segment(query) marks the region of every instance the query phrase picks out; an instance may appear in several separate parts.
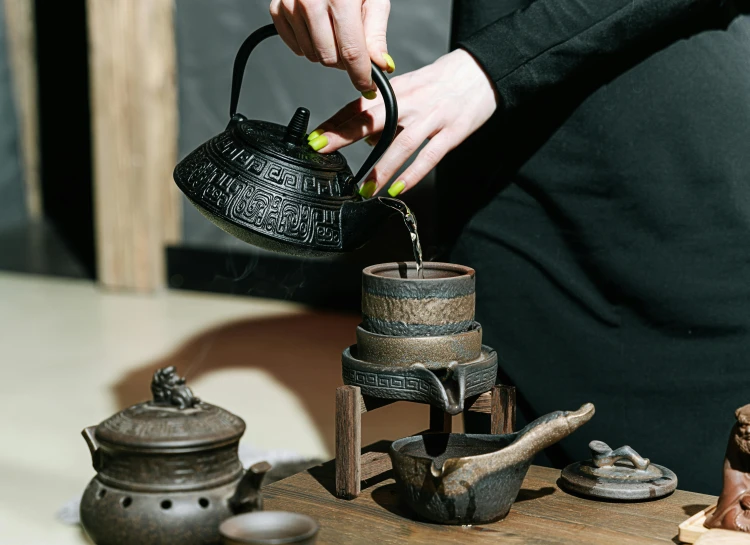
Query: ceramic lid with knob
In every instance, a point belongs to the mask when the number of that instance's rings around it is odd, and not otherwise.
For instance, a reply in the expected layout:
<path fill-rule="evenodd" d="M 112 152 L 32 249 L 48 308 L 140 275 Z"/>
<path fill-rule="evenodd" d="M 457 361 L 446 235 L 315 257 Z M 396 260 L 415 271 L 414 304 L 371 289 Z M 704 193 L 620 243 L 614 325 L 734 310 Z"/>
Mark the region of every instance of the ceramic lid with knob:
<path fill-rule="evenodd" d="M 616 500 L 647 500 L 665 496 L 673 492 L 677 486 L 677 476 L 670 470 L 660 465 L 654 464 L 648 459 L 641 456 L 628 445 L 613 450 L 604 442 L 595 440 L 588 443 L 593 459 L 568 465 L 561 473 L 560 483 L 561 487 L 571 492 L 593 498 Z"/>
<path fill-rule="evenodd" d="M 185 384 L 185 379 L 178 377 L 173 366 L 155 371 L 151 387 L 153 397 L 151 401 L 137 404 L 122 411 L 105 420 L 96 427 L 95 439 L 108 447 L 137 450 L 166 449 L 199 449 L 215 447 L 239 441 L 245 430 L 245 423 L 241 418 L 219 407 L 200 401 Z"/>

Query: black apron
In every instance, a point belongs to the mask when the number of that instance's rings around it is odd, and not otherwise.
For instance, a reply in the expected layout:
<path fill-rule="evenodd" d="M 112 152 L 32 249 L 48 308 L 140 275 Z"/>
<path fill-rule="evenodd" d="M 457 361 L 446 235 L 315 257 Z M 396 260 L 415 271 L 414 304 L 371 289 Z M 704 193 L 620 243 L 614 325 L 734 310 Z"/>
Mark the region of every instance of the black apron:
<path fill-rule="evenodd" d="M 502 111 L 440 164 L 437 179 L 440 225 L 448 259 L 477 269 L 477 319 L 483 324 L 485 343 L 498 350 L 501 381 L 518 386 L 520 424 L 553 410 L 576 409 L 585 402 L 594 402 L 597 412 L 593 420 L 536 461 L 558 467 L 590 456 L 586 445 L 595 438 L 615 448 L 629 443 L 639 454 L 676 471 L 682 489 L 719 494 L 723 456 L 735 409 L 750 402 L 750 17 L 747 1 L 726 2 L 698 26 L 685 25 L 682 37 L 633 52 L 618 66 L 602 66 L 608 76 L 580 74 L 579 81 L 561 83 L 559 93 L 548 94 L 510 112 Z M 465 0 L 454 7 L 454 43 L 519 5 L 488 0 Z"/>

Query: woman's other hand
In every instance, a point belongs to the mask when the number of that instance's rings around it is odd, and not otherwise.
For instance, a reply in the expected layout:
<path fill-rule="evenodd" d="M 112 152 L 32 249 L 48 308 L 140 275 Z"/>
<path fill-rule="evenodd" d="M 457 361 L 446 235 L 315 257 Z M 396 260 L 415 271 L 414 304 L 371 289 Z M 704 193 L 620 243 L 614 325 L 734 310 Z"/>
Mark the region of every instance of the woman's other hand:
<path fill-rule="evenodd" d="M 373 99 L 377 96 L 371 74 L 371 61 L 390 73 L 395 70 L 395 64 L 387 52 L 386 33 L 390 8 L 390 0 L 271 0 L 270 11 L 276 28 L 284 42 L 298 55 L 330 67 L 337 67 L 346 70 L 354 86 L 368 98 Z"/>
<path fill-rule="evenodd" d="M 410 166 L 389 189 L 389 195 L 395 196 L 413 187 L 431 171 L 447 153 L 460 144 L 487 121 L 497 108 L 497 97 L 494 85 L 474 58 L 466 51 L 459 49 L 439 58 L 436 62 L 421 69 L 392 79 L 391 83 L 398 100 L 400 132 L 361 188 L 359 193 L 368 198 L 381 189 L 425 142 L 429 140 Z M 374 146 L 384 126 L 385 109 L 381 99 L 370 101 L 359 99 L 344 107 L 313 133 L 310 145 L 322 153 L 329 153 L 363 139 Z"/>

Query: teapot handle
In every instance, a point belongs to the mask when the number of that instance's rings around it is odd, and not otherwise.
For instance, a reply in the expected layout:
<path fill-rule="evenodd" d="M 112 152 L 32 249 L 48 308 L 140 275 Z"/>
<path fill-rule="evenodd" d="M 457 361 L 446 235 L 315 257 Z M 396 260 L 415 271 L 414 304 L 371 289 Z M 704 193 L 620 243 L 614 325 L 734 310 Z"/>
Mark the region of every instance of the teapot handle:
<path fill-rule="evenodd" d="M 388 79 L 376 64 L 372 63 L 372 77 L 381 94 L 386 110 L 385 124 L 380 139 L 355 176 L 354 184 L 359 184 L 371 170 L 390 145 L 395 137 L 398 126 L 398 110 L 395 95 Z M 233 70 L 230 108 L 230 118 L 234 117 L 236 113 L 246 64 L 251 53 L 258 44 L 268 38 L 278 34 L 274 25 L 270 24 L 262 27 L 251 34 L 242 44 L 236 56 Z"/>

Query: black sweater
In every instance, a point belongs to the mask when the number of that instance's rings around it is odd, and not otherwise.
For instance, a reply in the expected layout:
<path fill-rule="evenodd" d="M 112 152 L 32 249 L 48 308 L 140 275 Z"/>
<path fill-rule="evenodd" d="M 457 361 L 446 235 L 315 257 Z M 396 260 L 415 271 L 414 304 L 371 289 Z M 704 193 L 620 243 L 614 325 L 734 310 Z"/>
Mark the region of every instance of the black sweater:
<path fill-rule="evenodd" d="M 673 467 L 686 487 L 717 492 L 722 453 L 735 408 L 750 401 L 750 15 L 750 2 L 743 0 L 538 0 L 523 8 L 514 0 L 468 0 L 455 4 L 454 43 L 473 54 L 496 84 L 501 107 L 492 120 L 445 160 L 438 169 L 439 216 L 447 242 L 455 243 L 451 259 L 477 268 L 479 322 L 483 323 L 486 341 L 498 350 L 505 379 L 518 385 L 527 417 L 593 400 L 599 412 L 582 437 L 564 442 L 552 461 L 559 463 L 586 456 L 586 442 L 595 438 L 644 450 L 641 454 Z"/>

